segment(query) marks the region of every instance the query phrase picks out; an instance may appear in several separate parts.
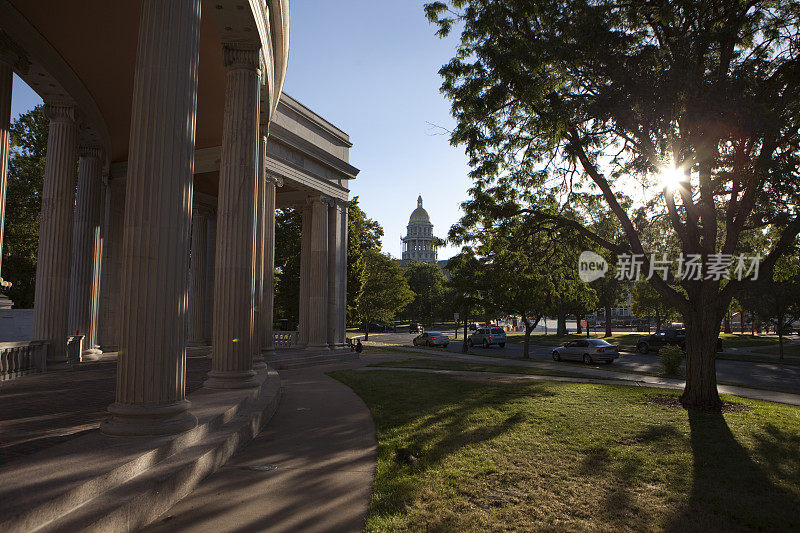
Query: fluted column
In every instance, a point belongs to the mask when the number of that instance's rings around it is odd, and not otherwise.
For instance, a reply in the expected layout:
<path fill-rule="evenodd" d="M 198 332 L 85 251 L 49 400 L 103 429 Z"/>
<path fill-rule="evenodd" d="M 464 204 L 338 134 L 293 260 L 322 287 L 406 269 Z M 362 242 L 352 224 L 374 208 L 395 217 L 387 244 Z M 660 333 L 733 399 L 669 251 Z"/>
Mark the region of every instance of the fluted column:
<path fill-rule="evenodd" d="M 308 349 L 319 350 L 328 350 L 327 326 L 328 312 L 328 210 L 331 203 L 330 198 L 320 196 L 313 199 L 312 206 L 312 223 L 310 251 L 309 298 L 309 336 Z"/>
<path fill-rule="evenodd" d="M 347 302 L 348 258 L 348 216 L 349 202 L 343 202 L 341 206 L 342 212 L 340 219 L 341 246 L 339 250 L 340 257 L 339 266 L 339 274 L 341 282 L 338 286 L 339 291 L 337 325 L 337 346 L 344 348 L 346 345 Z"/>
<path fill-rule="evenodd" d="M 9 157 L 11 108 L 13 79 L 13 65 L 17 59 L 16 55 L 0 47 L 0 292 L 6 288 L 6 283 L 2 277 L 2 256 L 7 183 L 8 161 Z M 12 302 L 2 294 L 0 294 L 0 309 L 7 309 L 12 306 Z"/>
<path fill-rule="evenodd" d="M 274 314 L 274 279 L 275 267 L 274 263 L 275 253 L 275 220 L 276 180 L 268 175 L 265 181 L 264 222 L 264 268 L 262 292 L 261 339 L 262 353 L 268 356 L 274 354 L 274 334 L 273 330 Z M 266 137 L 263 142 L 266 146 Z"/>
<path fill-rule="evenodd" d="M 213 320 L 214 298 L 215 267 L 216 257 L 216 210 L 212 210 L 207 227 L 207 258 L 206 271 L 207 275 L 206 292 L 204 337 L 206 341 L 207 345 L 213 345 Z"/>
<path fill-rule="evenodd" d="M 341 231 L 342 203 L 335 200 L 328 211 L 328 284 L 327 327 L 327 344 L 332 349 L 337 348 L 337 336 L 340 290 L 341 278 L 340 269 L 342 238 Z"/>
<path fill-rule="evenodd" d="M 121 293 L 122 259 L 122 249 L 124 230 L 125 196 L 126 181 L 118 177 L 108 178 L 105 187 L 105 218 L 103 226 L 103 243 L 102 247 L 103 261 L 101 272 L 102 280 L 100 296 L 99 329 L 100 349 L 105 352 L 113 352 L 119 349 L 119 325 L 120 315 L 119 308 Z"/>
<path fill-rule="evenodd" d="M 311 261 L 310 252 L 310 247 L 312 232 L 312 199 L 308 197 L 302 207 L 301 248 L 299 289 L 298 318 L 298 348 L 303 348 L 308 347 L 310 326 L 309 321 L 309 299 L 310 275 L 311 271 L 310 266 Z"/>
<path fill-rule="evenodd" d="M 227 46 L 222 50 L 227 71 L 227 79 L 220 173 L 217 226 L 217 251 L 214 312 L 214 339 L 212 369 L 205 384 L 208 388 L 243 388 L 256 386 L 252 345 L 254 329 L 255 258 L 254 253 L 255 235 L 258 149 L 259 53 L 257 49 L 234 48 Z"/>
<path fill-rule="evenodd" d="M 265 164 L 267 132 L 267 125 L 259 125 L 257 170 L 256 189 L 256 218 L 254 236 L 254 309 L 253 321 L 254 327 L 251 345 L 254 369 L 266 368 L 265 360 L 261 352 L 261 340 L 263 333 L 263 316 L 264 258 L 265 207 L 266 205 L 265 188 L 266 168 Z"/>
<path fill-rule="evenodd" d="M 70 280 L 70 264 L 73 222 L 77 128 L 74 107 L 67 105 L 49 105 L 44 109 L 50 121 L 43 189 L 36 278 L 34 313 L 34 339 L 50 341 L 47 363 L 48 370 L 68 367 L 66 344 L 69 329 L 67 324 Z"/>
<path fill-rule="evenodd" d="M 78 182 L 74 213 L 68 323 L 70 333 L 84 335 L 83 350 L 80 360 L 96 360 L 101 353 L 97 341 L 97 312 L 99 292 L 101 246 L 100 234 L 102 187 L 103 149 L 98 147 L 82 147 L 79 152 Z"/>
<path fill-rule="evenodd" d="M 190 272 L 189 318 L 188 325 L 188 346 L 206 346 L 205 333 L 205 313 L 207 282 L 208 224 L 210 210 L 203 206 L 193 206 Z"/>
<path fill-rule="evenodd" d="M 103 432 L 113 435 L 157 435 L 178 433 L 194 427 L 198 421 L 188 410 L 190 404 L 185 397 L 185 327 L 187 316 L 188 266 L 193 183 L 195 131 L 197 100 L 201 0 L 143 0 L 141 4 L 137 54 L 132 103 L 124 229 L 122 285 L 120 304 L 120 347 L 117 368 L 116 402 L 107 408 L 113 416 L 101 426 Z"/>

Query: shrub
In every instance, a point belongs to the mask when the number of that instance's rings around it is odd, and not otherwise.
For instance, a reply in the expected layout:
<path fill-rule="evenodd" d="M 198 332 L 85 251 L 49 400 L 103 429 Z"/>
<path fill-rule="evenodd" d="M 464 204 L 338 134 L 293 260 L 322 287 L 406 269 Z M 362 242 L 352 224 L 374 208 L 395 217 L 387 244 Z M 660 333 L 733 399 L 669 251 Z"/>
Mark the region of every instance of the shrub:
<path fill-rule="evenodd" d="M 662 347 L 659 351 L 659 356 L 663 371 L 666 375 L 680 375 L 680 366 L 684 355 L 682 349 L 678 346 L 669 345 Z"/>

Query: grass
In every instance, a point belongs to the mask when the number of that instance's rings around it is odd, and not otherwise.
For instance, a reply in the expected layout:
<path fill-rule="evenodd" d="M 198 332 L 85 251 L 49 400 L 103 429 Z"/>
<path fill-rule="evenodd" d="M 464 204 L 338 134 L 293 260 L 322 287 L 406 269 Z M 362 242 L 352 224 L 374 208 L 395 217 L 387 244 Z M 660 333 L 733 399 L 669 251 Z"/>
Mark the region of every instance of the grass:
<path fill-rule="evenodd" d="M 408 368 L 421 369 L 454 370 L 477 372 L 491 372 L 511 374 L 551 376 L 603 379 L 572 372 L 533 367 L 525 367 L 505 365 L 496 365 L 447 360 L 443 359 L 412 358 L 398 361 L 391 361 L 369 365 L 375 367 Z"/>
<path fill-rule="evenodd" d="M 717 359 L 731 360 L 736 361 L 742 361 L 758 363 L 783 364 L 788 365 L 800 366 L 800 359 L 792 359 L 800 354 L 800 353 L 793 353 L 789 351 L 789 347 L 785 347 L 785 356 L 788 356 L 782 360 L 779 357 L 777 349 L 773 350 L 757 350 L 761 353 L 774 355 L 774 357 L 741 354 L 729 353 L 721 353 L 717 355 Z"/>
<path fill-rule="evenodd" d="M 331 374 L 355 390 L 367 403 L 375 421 L 379 446 L 378 469 L 367 522 L 367 531 L 652 530 L 797 530 L 800 526 L 800 454 L 800 410 L 795 407 L 736 399 L 737 405 L 748 410 L 718 416 L 689 413 L 673 407 L 676 395 L 664 390 L 596 385 L 543 382 L 497 385 L 421 373 L 339 371 Z M 406 451 L 417 457 L 419 461 L 402 461 Z"/>

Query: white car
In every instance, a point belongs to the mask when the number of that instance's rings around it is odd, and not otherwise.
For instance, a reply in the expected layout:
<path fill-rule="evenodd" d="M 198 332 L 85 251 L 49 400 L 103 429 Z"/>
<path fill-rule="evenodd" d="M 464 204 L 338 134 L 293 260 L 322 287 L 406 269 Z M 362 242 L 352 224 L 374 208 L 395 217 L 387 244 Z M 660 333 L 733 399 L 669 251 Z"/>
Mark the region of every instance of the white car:
<path fill-rule="evenodd" d="M 611 363 L 614 359 L 619 357 L 619 346 L 613 345 L 602 339 L 578 339 L 570 342 L 560 347 L 554 349 L 552 353 L 553 360 L 557 361 L 566 360 L 573 360 L 582 361 L 586 364 L 591 364 L 597 362 Z"/>

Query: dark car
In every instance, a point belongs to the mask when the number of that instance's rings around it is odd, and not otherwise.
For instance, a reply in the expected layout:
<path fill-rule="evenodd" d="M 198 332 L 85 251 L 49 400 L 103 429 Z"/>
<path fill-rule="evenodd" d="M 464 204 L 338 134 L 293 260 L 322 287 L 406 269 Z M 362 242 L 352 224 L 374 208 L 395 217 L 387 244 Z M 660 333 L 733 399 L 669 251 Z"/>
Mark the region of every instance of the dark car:
<path fill-rule="evenodd" d="M 413 339 L 413 345 L 416 346 L 420 345 L 432 347 L 435 346 L 440 346 L 447 347 L 449 343 L 449 337 L 441 332 L 431 331 L 430 332 L 426 332 Z"/>
<path fill-rule="evenodd" d="M 389 327 L 383 324 L 379 323 L 375 322 L 377 323 L 370 323 L 368 327 L 369 328 L 369 332 L 386 332 L 389 328 Z"/>
<path fill-rule="evenodd" d="M 409 327 L 409 333 L 412 334 L 422 333 L 425 331 L 424 330 L 423 326 L 415 322 L 412 322 Z"/>
<path fill-rule="evenodd" d="M 662 346 L 673 345 L 678 346 L 684 351 L 686 347 L 686 329 L 666 329 L 660 330 L 653 334 L 639 338 L 637 342 L 637 349 L 640 353 L 645 354 L 651 351 L 658 351 Z M 717 338 L 717 351 L 722 351 L 722 340 Z"/>

